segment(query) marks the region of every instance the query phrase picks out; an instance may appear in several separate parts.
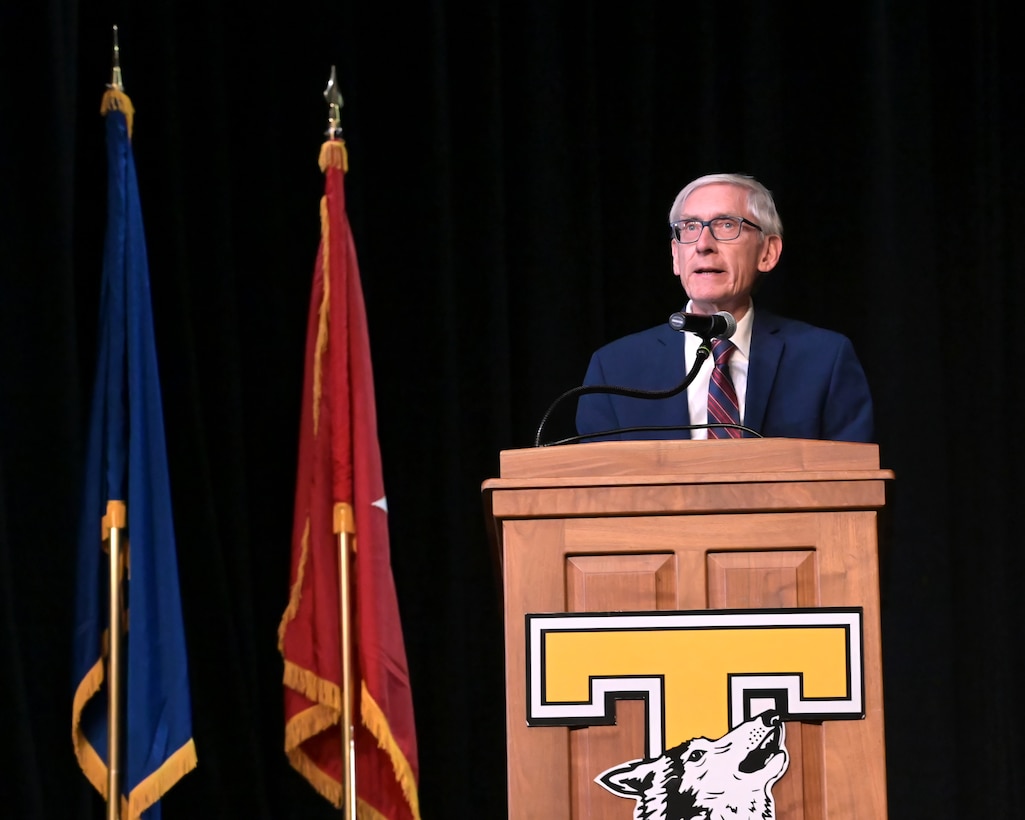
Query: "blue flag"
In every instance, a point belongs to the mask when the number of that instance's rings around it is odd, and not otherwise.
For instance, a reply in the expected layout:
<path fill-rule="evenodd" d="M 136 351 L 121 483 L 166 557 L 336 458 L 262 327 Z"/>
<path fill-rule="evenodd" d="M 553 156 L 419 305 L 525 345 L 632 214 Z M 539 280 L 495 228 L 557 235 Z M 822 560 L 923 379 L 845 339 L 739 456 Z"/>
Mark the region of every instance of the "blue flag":
<path fill-rule="evenodd" d="M 73 738 L 76 755 L 86 777 L 107 799 L 108 755 L 108 647 L 110 572 L 106 540 L 111 525 L 122 527 L 120 540 L 125 563 L 120 589 L 124 606 L 121 619 L 123 678 L 121 686 L 121 817 L 159 820 L 159 798 L 196 764 L 185 643 L 145 239 L 130 137 L 132 109 L 128 96 L 114 88 L 104 95 L 108 162 L 108 208 L 100 302 L 98 362 L 90 415 L 78 549 L 76 614 L 73 665 Z"/>

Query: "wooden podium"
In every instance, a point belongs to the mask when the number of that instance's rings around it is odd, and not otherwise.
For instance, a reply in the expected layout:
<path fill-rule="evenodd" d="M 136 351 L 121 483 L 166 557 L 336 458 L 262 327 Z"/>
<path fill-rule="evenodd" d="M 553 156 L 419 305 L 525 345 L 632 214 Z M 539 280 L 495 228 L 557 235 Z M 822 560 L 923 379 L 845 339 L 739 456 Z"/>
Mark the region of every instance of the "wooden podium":
<path fill-rule="evenodd" d="M 769 438 L 744 440 L 604 442 L 502 451 L 500 477 L 486 481 L 482 488 L 490 537 L 501 564 L 504 595 L 509 820 L 630 820 L 634 804 L 594 784 L 594 777 L 611 766 L 644 756 L 644 703 L 625 699 L 616 704 L 616 725 L 579 728 L 526 725 L 525 616 L 536 613 L 737 610 L 760 608 L 855 607 L 863 608 L 864 719 L 786 723 L 790 764 L 785 776 L 773 786 L 777 820 L 882 820 L 887 817 L 878 577 L 878 516 L 892 472 L 879 469 L 878 445 Z"/>

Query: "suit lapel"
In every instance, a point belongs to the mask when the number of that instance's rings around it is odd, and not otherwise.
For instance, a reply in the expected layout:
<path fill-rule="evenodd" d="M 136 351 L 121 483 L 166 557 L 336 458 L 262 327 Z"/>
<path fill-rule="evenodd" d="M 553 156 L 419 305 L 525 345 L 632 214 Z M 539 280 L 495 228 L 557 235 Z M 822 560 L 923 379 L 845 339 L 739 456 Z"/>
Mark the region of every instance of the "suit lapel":
<path fill-rule="evenodd" d="M 785 344 L 779 333 L 779 325 L 777 317 L 763 311 L 756 311 L 753 320 L 751 350 L 744 421 L 745 426 L 760 431 L 763 426 L 771 388 L 774 383 Z"/>
<path fill-rule="evenodd" d="M 685 334 L 671 329 L 668 324 L 659 335 L 659 340 L 674 352 L 670 355 L 658 357 L 658 361 L 665 363 L 665 368 L 658 376 L 658 383 L 664 386 L 653 389 L 668 389 L 682 382 L 686 374 L 685 367 L 684 344 Z M 659 407 L 660 418 L 654 423 L 659 426 L 690 425 L 687 390 L 683 390 L 671 399 L 655 402 Z M 674 434 L 674 438 L 683 435 L 690 437 L 689 430 Z"/>

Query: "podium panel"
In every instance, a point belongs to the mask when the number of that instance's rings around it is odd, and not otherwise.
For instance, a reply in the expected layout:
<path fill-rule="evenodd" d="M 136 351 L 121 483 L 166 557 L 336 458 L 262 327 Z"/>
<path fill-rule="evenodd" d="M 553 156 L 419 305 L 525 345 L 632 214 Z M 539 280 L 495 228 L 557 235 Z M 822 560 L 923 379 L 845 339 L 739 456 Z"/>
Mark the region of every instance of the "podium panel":
<path fill-rule="evenodd" d="M 634 804 L 596 784 L 595 777 L 620 763 L 645 757 L 645 710 L 643 701 L 617 700 L 614 725 L 575 727 L 527 726 L 525 624 L 528 613 L 631 612 L 859 607 L 863 610 L 864 719 L 787 723 L 786 746 L 791 760 L 785 774 L 772 788 L 777 820 L 814 820 L 886 817 L 885 771 L 877 557 L 878 515 L 885 503 L 885 485 L 893 473 L 879 469 L 877 445 L 773 439 L 725 441 L 605 442 L 503 452 L 501 477 L 486 482 L 483 489 L 492 540 L 501 562 L 505 613 L 509 817 L 513 820 L 540 818 L 630 820 Z"/>

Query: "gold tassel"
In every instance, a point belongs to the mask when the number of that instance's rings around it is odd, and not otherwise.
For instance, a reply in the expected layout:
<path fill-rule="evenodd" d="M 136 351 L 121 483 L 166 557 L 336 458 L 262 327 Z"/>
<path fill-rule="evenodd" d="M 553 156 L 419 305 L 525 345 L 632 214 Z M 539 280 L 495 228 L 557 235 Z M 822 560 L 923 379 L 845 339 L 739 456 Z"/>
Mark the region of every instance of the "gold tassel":
<path fill-rule="evenodd" d="M 340 169 L 343 173 L 347 173 L 348 169 L 348 162 L 347 151 L 344 140 L 339 139 L 325 141 L 322 145 L 319 160 L 319 166 L 322 172 L 326 172 L 329 167 Z"/>
<path fill-rule="evenodd" d="M 122 90 L 111 88 L 105 92 L 101 101 L 101 106 L 100 113 L 104 116 L 111 111 L 118 110 L 124 113 L 126 120 L 129 140 L 131 140 L 133 130 L 134 108 L 130 99 Z"/>

